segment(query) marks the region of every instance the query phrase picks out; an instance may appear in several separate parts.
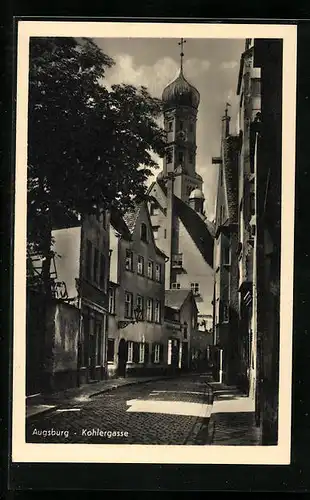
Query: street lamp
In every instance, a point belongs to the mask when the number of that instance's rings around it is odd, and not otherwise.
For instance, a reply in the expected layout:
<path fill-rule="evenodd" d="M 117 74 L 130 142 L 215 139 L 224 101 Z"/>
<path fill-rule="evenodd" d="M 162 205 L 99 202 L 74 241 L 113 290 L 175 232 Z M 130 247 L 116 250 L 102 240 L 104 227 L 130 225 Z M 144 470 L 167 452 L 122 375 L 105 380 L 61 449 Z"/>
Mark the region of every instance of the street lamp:
<path fill-rule="evenodd" d="M 124 328 L 130 324 L 134 324 L 137 323 L 143 319 L 143 313 L 142 309 L 138 306 L 134 309 L 134 318 L 130 320 L 122 321 L 118 321 L 118 327 L 119 329 L 123 329 Z"/>

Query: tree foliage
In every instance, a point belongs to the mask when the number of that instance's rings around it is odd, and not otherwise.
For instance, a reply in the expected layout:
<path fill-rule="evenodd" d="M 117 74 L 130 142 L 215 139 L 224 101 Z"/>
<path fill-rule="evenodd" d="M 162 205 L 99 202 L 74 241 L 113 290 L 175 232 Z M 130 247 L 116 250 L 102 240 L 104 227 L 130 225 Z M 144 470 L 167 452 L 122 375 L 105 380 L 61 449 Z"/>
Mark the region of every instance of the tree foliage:
<path fill-rule="evenodd" d="M 113 65 L 114 61 L 102 52 L 92 40 L 61 37 L 31 38 L 30 49 L 28 127 L 28 242 L 35 245 L 38 251 L 44 252 L 47 237 L 53 224 L 61 217 L 79 213 L 90 213 L 96 205 L 105 208 L 116 208 L 121 211 L 128 209 L 137 197 L 144 197 L 146 190 L 145 182 L 151 173 L 151 168 L 158 167 L 152 156 L 152 152 L 162 156 L 164 151 L 164 132 L 156 122 L 161 110 L 161 102 L 150 95 L 145 87 L 138 88 L 120 83 L 108 90 L 104 85 L 105 71 Z"/>

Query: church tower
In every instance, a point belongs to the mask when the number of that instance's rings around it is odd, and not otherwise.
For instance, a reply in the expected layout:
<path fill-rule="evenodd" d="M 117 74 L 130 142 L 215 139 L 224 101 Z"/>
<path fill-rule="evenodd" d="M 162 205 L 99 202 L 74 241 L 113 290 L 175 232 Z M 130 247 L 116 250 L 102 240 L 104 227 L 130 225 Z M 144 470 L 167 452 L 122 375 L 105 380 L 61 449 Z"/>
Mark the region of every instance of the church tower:
<path fill-rule="evenodd" d="M 185 40 L 181 39 L 180 69 L 177 78 L 164 89 L 162 94 L 164 123 L 167 136 L 166 153 L 163 164 L 163 169 L 158 175 L 156 181 L 150 186 L 149 193 L 150 197 L 149 210 L 154 238 L 158 246 L 168 257 L 165 266 L 165 290 L 181 290 L 174 295 L 181 295 L 192 290 L 198 310 L 198 321 L 208 321 L 212 316 L 213 308 L 212 303 L 214 287 L 213 266 L 213 224 L 208 220 L 204 210 L 204 196 L 202 190 L 203 181 L 201 176 L 196 173 L 196 130 L 198 109 L 200 101 L 200 95 L 197 89 L 186 80 L 183 70 L 183 48 Z"/>
<path fill-rule="evenodd" d="M 200 95 L 197 89 L 193 86 L 185 79 L 183 71 L 183 46 L 186 41 L 182 39 L 179 43 L 181 47 L 180 62 L 180 69 L 179 74 L 176 79 L 165 88 L 162 95 L 164 114 L 164 125 L 167 136 L 166 154 L 164 159 L 163 170 L 158 179 L 165 178 L 172 173 L 174 174 L 174 194 L 183 201 L 187 203 L 191 192 L 196 189 L 202 190 L 202 177 L 196 173 L 196 128 L 198 108 L 200 100 Z"/>

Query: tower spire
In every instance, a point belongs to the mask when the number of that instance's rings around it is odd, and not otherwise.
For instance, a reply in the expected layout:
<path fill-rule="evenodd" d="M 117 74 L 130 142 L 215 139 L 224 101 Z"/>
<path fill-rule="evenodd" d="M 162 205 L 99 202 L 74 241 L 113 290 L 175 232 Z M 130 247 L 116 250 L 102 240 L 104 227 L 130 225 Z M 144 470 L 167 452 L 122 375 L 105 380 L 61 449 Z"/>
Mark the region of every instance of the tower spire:
<path fill-rule="evenodd" d="M 180 57 L 180 70 L 182 73 L 183 69 L 183 61 L 184 53 L 183 51 L 184 45 L 186 42 L 186 40 L 182 38 L 181 38 L 179 43 L 178 41 L 178 46 L 179 44 L 181 48 Z"/>

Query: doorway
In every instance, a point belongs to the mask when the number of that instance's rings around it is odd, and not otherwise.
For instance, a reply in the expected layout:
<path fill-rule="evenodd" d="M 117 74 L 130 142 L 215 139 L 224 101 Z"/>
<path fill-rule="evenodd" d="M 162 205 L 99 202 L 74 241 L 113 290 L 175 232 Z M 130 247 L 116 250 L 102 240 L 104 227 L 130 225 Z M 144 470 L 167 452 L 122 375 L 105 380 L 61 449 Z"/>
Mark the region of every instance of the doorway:
<path fill-rule="evenodd" d="M 119 343 L 118 352 L 118 376 L 121 377 L 125 377 L 126 373 L 127 355 L 127 342 L 122 338 Z"/>
<path fill-rule="evenodd" d="M 179 362 L 179 340 L 175 339 L 172 340 L 171 353 L 171 366 L 174 368 L 178 368 Z"/>

